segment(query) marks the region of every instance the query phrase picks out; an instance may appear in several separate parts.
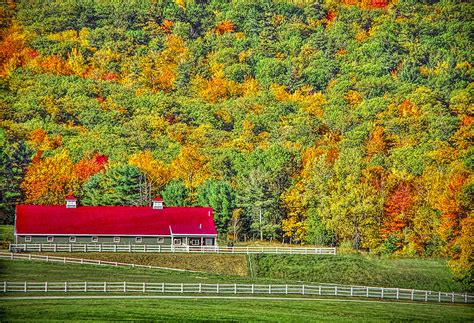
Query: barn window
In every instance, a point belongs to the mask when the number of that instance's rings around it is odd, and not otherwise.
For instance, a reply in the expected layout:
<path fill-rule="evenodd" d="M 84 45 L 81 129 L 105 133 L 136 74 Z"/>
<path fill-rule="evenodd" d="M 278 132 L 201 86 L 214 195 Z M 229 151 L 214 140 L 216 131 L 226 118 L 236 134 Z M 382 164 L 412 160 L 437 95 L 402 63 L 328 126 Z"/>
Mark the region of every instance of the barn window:
<path fill-rule="evenodd" d="M 93 236 L 91 239 L 91 242 L 98 242 L 98 237 L 97 236 Z"/>
<path fill-rule="evenodd" d="M 30 236 L 26 236 L 25 238 L 25 242 L 31 242 L 32 241 L 32 237 Z"/>
<path fill-rule="evenodd" d="M 53 242 L 54 241 L 54 237 L 50 236 L 47 237 L 47 242 Z"/>
<path fill-rule="evenodd" d="M 190 242 L 191 245 L 196 246 L 200 245 L 200 239 L 191 239 Z"/>
<path fill-rule="evenodd" d="M 76 237 L 74 236 L 70 236 L 69 238 L 69 242 L 76 242 Z"/>
<path fill-rule="evenodd" d="M 173 240 L 173 244 L 176 245 L 181 245 L 181 239 L 180 238 L 176 238 Z"/>
<path fill-rule="evenodd" d="M 205 240 L 205 244 L 208 245 L 213 245 L 213 239 L 211 238 L 206 238 Z"/>
<path fill-rule="evenodd" d="M 136 243 L 142 243 L 142 237 L 136 237 L 135 240 Z"/>
<path fill-rule="evenodd" d="M 115 243 L 119 243 L 120 241 L 120 237 L 113 237 L 113 242 Z"/>
<path fill-rule="evenodd" d="M 157 243 L 161 244 L 164 243 L 164 237 L 158 237 L 157 239 Z"/>

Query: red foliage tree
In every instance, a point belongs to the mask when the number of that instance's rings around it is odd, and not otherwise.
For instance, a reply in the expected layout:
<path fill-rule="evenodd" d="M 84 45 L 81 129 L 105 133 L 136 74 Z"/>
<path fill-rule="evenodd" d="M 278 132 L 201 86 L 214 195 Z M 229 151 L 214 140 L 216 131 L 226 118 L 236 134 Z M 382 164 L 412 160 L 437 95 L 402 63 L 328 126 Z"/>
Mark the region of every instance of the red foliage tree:
<path fill-rule="evenodd" d="M 388 4 L 388 1 L 384 0 L 372 0 L 371 5 L 374 8 L 386 8 Z"/>
<path fill-rule="evenodd" d="M 99 172 L 100 171 L 104 170 L 106 164 L 108 160 L 107 156 L 99 154 L 96 154 L 93 158 L 79 161 L 74 167 L 74 175 L 77 180 L 80 184 L 84 183 L 89 177 Z"/>
<path fill-rule="evenodd" d="M 414 194 L 412 186 L 408 183 L 404 182 L 398 185 L 389 195 L 385 202 L 384 208 L 385 214 L 383 225 L 381 230 L 382 236 L 387 237 L 392 234 L 396 235 L 402 232 L 404 228 L 408 225 L 408 219 L 407 214 L 410 210 L 414 201 Z"/>

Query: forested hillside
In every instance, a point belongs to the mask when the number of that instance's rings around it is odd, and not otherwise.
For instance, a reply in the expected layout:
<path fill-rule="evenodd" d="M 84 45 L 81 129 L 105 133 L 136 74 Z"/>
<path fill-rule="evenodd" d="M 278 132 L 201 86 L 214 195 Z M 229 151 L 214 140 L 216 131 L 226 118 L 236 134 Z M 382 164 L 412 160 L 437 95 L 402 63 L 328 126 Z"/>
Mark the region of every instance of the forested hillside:
<path fill-rule="evenodd" d="M 147 205 L 153 196 L 162 195 L 168 205 L 212 205 L 220 233 L 232 239 L 259 238 L 318 244 L 350 245 L 377 253 L 453 257 L 452 266 L 460 276 L 472 275 L 474 221 L 472 213 L 474 189 L 473 111 L 473 5 L 468 1 L 444 1 L 332 0 L 328 1 L 242 0 L 117 1 L 95 0 L 20 1 L 4 0 L 1 11 L 0 78 L 1 209 L 4 222 L 12 222 L 15 203 L 62 204 L 69 191 L 78 197 L 80 205 Z"/>

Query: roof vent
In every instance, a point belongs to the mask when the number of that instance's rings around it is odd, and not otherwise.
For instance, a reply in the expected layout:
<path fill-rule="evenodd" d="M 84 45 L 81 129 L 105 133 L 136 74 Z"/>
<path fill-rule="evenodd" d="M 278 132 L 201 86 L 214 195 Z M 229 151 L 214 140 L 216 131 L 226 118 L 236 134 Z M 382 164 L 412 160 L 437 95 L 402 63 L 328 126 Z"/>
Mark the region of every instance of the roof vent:
<path fill-rule="evenodd" d="M 152 208 L 155 209 L 163 209 L 164 206 L 163 202 L 164 203 L 163 199 L 159 196 L 157 197 L 152 200 Z"/>
<path fill-rule="evenodd" d="M 76 208 L 77 206 L 77 199 L 70 193 L 66 198 L 66 208 Z"/>

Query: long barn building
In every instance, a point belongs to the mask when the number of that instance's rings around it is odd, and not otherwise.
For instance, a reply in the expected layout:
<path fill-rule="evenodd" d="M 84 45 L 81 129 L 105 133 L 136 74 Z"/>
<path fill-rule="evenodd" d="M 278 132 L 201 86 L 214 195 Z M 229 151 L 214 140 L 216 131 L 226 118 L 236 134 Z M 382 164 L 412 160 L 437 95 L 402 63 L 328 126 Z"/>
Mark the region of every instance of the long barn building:
<path fill-rule="evenodd" d="M 154 198 L 152 206 L 141 207 L 129 206 L 78 206 L 75 197 L 69 196 L 66 200 L 66 206 L 22 205 L 16 205 L 15 236 L 16 243 L 43 243 L 134 244 L 190 246 L 208 246 L 216 244 L 217 233 L 214 222 L 212 208 L 206 207 L 164 207 L 162 198 Z"/>

